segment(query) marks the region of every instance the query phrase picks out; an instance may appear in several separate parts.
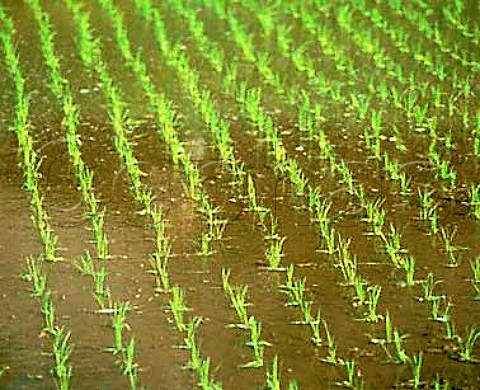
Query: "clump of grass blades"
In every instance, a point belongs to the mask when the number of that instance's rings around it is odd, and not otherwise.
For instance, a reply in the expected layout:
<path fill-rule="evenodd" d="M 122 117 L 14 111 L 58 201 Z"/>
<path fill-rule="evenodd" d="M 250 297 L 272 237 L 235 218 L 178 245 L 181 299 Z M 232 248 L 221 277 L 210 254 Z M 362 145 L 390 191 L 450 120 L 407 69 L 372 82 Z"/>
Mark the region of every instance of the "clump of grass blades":
<path fill-rule="evenodd" d="M 30 256 L 27 260 L 27 268 L 22 276 L 23 280 L 30 282 L 32 285 L 32 294 L 41 304 L 41 310 L 44 324 L 42 332 L 50 336 L 52 343 L 52 356 L 54 360 L 54 374 L 60 390 L 66 390 L 70 389 L 71 380 L 73 368 L 69 361 L 74 347 L 70 342 L 70 335 L 72 334 L 63 327 L 59 327 L 56 322 L 56 312 L 54 304 L 51 297 L 51 292 L 47 287 L 47 277 L 43 272 L 40 262 L 43 258 L 36 259 Z"/>

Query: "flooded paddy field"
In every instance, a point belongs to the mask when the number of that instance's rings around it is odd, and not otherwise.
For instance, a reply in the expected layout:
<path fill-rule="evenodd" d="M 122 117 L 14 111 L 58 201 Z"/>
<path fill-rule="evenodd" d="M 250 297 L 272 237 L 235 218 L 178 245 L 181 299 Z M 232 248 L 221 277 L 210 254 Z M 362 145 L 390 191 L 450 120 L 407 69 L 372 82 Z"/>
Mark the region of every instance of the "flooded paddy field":
<path fill-rule="evenodd" d="M 393 0 L 285 1 L 161 0 L 0 0 L 0 296 L 0 389 L 287 389 L 480 389 L 480 82 L 480 10 L 477 1 Z"/>

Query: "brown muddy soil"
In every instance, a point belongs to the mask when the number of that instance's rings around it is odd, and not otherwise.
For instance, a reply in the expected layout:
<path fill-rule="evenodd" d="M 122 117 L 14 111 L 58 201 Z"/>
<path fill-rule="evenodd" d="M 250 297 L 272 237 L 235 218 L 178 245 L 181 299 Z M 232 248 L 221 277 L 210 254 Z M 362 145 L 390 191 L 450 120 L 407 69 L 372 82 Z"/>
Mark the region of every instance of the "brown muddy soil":
<path fill-rule="evenodd" d="M 228 390 L 267 389 L 265 376 L 275 355 L 279 357 L 282 387 L 288 389 L 288 381 L 297 380 L 299 389 L 331 389 L 345 386 L 346 366 L 328 364 L 326 334 L 322 329 L 322 345 L 313 346 L 309 327 L 296 324 L 302 313 L 289 305 L 279 286 L 285 282 L 285 272 L 266 272 L 264 234 L 249 211 L 245 187 L 234 183 L 223 167 L 211 135 L 170 65 L 163 61 L 150 26 L 137 14 L 133 1 L 118 1 L 133 49 L 141 49 L 156 88 L 171 100 L 179 118 L 178 133 L 193 161 L 197 162 L 204 188 L 227 223 L 223 239 L 214 243 L 211 256 L 199 256 L 203 224 L 197 205 L 185 195 L 183 171 L 172 163 L 168 147 L 158 134 L 148 100 L 134 74 L 127 68 L 117 47 L 110 19 L 95 0 L 88 0 L 83 8 L 91 13 L 91 23 L 104 48 L 106 64 L 129 107 L 128 115 L 137 122 L 129 134 L 146 183 L 165 212 L 168 235 L 174 240 L 168 269 L 172 284 L 184 288 L 188 315 L 203 319 L 197 335 L 202 355 L 211 359 L 211 374 Z M 441 132 L 451 129 L 457 150 L 443 151 L 460 175 L 456 188 L 448 191 L 426 161 L 429 143 L 427 131 L 416 131 L 397 109 L 384 107 L 384 120 L 404 128 L 405 152 L 397 152 L 394 142 L 384 142 L 381 147 L 395 158 L 409 176 L 412 192 L 406 199 L 400 195 L 398 186 L 388 181 L 382 163 L 368 156 L 362 132 L 369 122 L 355 119 L 350 106 L 319 95 L 325 121 L 322 126 L 338 156 L 344 160 L 370 201 L 381 200 L 388 224 L 392 222 L 401 233 L 403 245 L 417 262 L 414 287 L 404 287 L 404 272 L 391 266 L 380 238 L 369 235 L 370 228 L 355 196 L 348 193 L 338 174 L 332 173 L 320 154 L 318 144 L 307 139 L 297 126 L 297 108 L 263 84 L 259 75 L 233 43 L 227 24 L 207 8 L 191 2 L 204 22 L 207 36 L 227 53 L 226 61 L 238 60 L 239 78 L 264 88 L 265 110 L 272 114 L 289 156 L 295 159 L 313 186 L 320 186 L 322 199 L 331 202 L 330 217 L 336 232 L 351 242 L 350 249 L 357 256 L 359 271 L 370 284 L 382 287 L 378 313 L 390 313 L 394 326 L 406 335 L 405 348 L 410 357 L 422 350 L 424 359 L 420 388 L 430 389 L 436 375 L 452 389 L 480 389 L 480 365 L 457 361 L 458 345 L 447 339 L 444 324 L 430 319 L 430 306 L 421 300 L 421 281 L 431 272 L 439 282 L 434 293 L 447 296 L 452 305 L 449 313 L 460 336 L 466 338 L 466 328 L 480 330 L 480 300 L 473 300 L 471 261 L 480 255 L 480 222 L 470 217 L 467 196 L 468 184 L 478 184 L 480 166 L 472 151 L 471 136 L 457 126 L 461 116 L 440 121 Z M 83 160 L 95 172 L 94 189 L 105 210 L 105 230 L 110 243 L 107 284 L 115 301 L 130 302 L 128 335 L 136 339 L 140 384 L 147 389 L 198 389 L 198 378 L 189 367 L 189 352 L 182 348 L 185 336 L 176 331 L 168 305 L 170 297 L 156 291 L 148 257 L 155 249 L 148 219 L 141 215 L 131 190 L 126 167 L 114 149 L 114 136 L 99 78 L 83 67 L 76 45 L 72 16 L 63 1 L 41 1 L 50 16 L 62 70 L 80 110 L 79 132 Z M 80 273 L 76 266 L 85 250 L 94 253 L 92 234 L 65 143 L 61 105 L 48 88 L 49 73 L 42 56 L 38 28 L 27 1 L 4 0 L 1 4 L 14 23 L 16 47 L 27 84 L 31 108 L 31 131 L 37 153 L 42 160 L 40 190 L 55 233 L 59 238 L 59 262 L 45 265 L 59 324 L 71 330 L 73 376 L 72 389 L 122 389 L 130 386 L 115 356 L 106 350 L 114 344 L 110 315 L 99 313 L 92 280 Z M 385 320 L 375 324 L 361 321 L 363 310 L 354 306 L 352 290 L 344 286 L 334 257 L 325 253 L 318 228 L 302 197 L 296 195 L 288 180 L 276 172 L 266 140 L 258 133 L 234 98 L 224 93 L 221 76 L 208 65 L 193 40 L 186 24 L 165 1 L 153 1 L 163 15 L 170 38 L 183 44 L 192 66 L 201 74 L 200 83 L 209 89 L 223 117 L 228 120 L 236 154 L 254 178 L 259 201 L 275 212 L 280 236 L 285 236 L 283 265 L 295 264 L 296 275 L 307 279 L 306 295 L 328 324 L 341 358 L 355 361 L 365 389 L 412 388 L 412 370 L 409 364 L 391 364 L 381 346 L 370 341 L 384 337 Z M 15 91 L 3 55 L 0 59 L 0 300 L 0 390 L 59 388 L 52 371 L 51 343 L 44 333 L 40 305 L 31 295 L 31 285 L 22 279 L 28 257 L 42 253 L 40 237 L 30 219 L 30 202 L 23 188 L 17 141 L 11 129 L 15 110 Z M 246 332 L 230 325 L 239 322 L 222 288 L 222 269 L 230 269 L 232 284 L 248 286 L 248 312 L 262 322 L 262 337 L 267 343 L 264 368 L 241 368 L 253 357 Z M 463 248 L 458 267 L 449 267 L 441 235 L 430 235 L 428 223 L 419 220 L 418 188 L 432 190 L 442 226 L 456 231 L 455 244 Z M 231 7 L 253 35 L 259 50 L 271 51 L 275 69 L 283 73 L 288 85 L 307 84 L 307 77 L 279 55 L 274 39 L 262 39 L 261 27 L 252 12 L 237 2 Z M 359 66 L 358 83 L 336 70 L 330 58 L 320 58 L 316 64 L 333 80 L 342 80 L 349 88 L 346 93 L 368 94 L 367 74 L 382 77 L 369 58 L 356 50 L 349 38 L 339 33 L 339 46 L 352 50 L 352 59 Z M 472 116 L 478 111 L 478 73 L 471 75 L 474 94 L 465 105 Z M 430 77 L 402 53 L 397 60 L 418 71 L 419 80 L 432 82 Z M 293 33 L 297 47 L 311 38 L 292 19 Z M 479 60 L 478 47 L 461 37 L 461 45 Z M 304 49 L 313 56 L 323 55 L 313 42 Z M 395 24 L 402 23 L 402 18 L 382 8 Z M 480 341 L 472 349 L 473 358 L 480 360 Z M 325 23 L 334 30 L 335 19 L 332 15 Z M 382 104 L 375 95 L 371 104 Z M 457 37 L 450 26 L 447 33 Z M 395 54 L 395 48 L 384 43 Z"/>

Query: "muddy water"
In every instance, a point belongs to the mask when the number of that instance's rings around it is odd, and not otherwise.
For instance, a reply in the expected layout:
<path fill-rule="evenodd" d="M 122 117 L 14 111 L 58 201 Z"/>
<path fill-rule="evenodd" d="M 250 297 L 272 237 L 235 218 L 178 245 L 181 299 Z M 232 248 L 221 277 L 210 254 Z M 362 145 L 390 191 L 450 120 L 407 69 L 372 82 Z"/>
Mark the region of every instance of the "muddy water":
<path fill-rule="evenodd" d="M 214 254 L 205 259 L 197 256 L 203 226 L 195 204 L 185 198 L 182 172 L 171 164 L 167 146 L 161 141 L 140 85 L 126 67 L 117 49 L 108 17 L 93 0 L 86 3 L 96 35 L 101 39 L 107 64 L 126 101 L 132 118 L 139 121 L 130 133 L 144 178 L 164 210 L 173 244 L 169 268 L 171 283 L 183 287 L 189 315 L 203 318 L 197 338 L 203 355 L 210 357 L 212 374 L 227 389 L 265 389 L 265 369 L 239 368 L 253 357 L 246 332 L 228 326 L 238 321 L 222 288 L 221 269 L 230 268 L 232 284 L 248 284 L 248 312 L 263 323 L 262 337 L 271 344 L 265 351 L 265 365 L 270 365 L 274 355 L 280 356 L 282 381 L 297 379 L 300 389 L 328 389 L 346 378 L 345 367 L 325 364 L 326 343 L 314 348 L 308 327 L 292 324 L 302 317 L 297 309 L 285 306 L 286 298 L 277 288 L 286 280 L 283 273 L 266 273 L 263 234 L 246 208 L 245 188 L 231 184 L 231 178 L 223 172 L 210 135 L 171 68 L 160 56 L 150 27 L 138 17 L 130 0 L 117 3 L 127 14 L 125 20 L 133 50 L 142 49 L 156 88 L 170 99 L 181 120 L 178 130 L 188 152 L 199 165 L 205 189 L 228 223 L 223 239 L 214 245 Z M 148 221 L 141 215 L 131 193 L 126 170 L 113 146 L 113 130 L 106 112 L 106 101 L 97 78 L 83 67 L 75 45 L 71 15 L 61 2 L 43 1 L 56 31 L 55 44 L 61 56 L 61 65 L 79 107 L 83 160 L 95 171 L 95 190 L 106 210 L 106 228 L 113 256 L 108 265 L 108 285 L 115 300 L 130 301 L 129 333 L 136 338 L 140 381 L 147 389 L 175 389 L 196 388 L 197 378 L 188 368 L 188 352 L 179 348 L 184 339 L 173 327 L 167 296 L 155 292 L 148 259 L 154 248 Z M 344 114 L 349 108 L 321 96 L 326 121 L 323 126 L 339 157 L 343 158 L 371 200 L 381 199 L 388 218 L 402 233 L 403 244 L 417 260 L 417 280 L 432 272 L 440 282 L 435 293 L 448 295 L 452 302 L 451 316 L 463 338 L 466 326 L 480 325 L 479 303 L 472 300 L 470 260 L 480 253 L 478 223 L 469 218 L 465 204 L 465 183 L 478 182 L 478 167 L 471 154 L 471 147 L 463 131 L 453 132 L 459 148 L 451 157 L 462 184 L 452 193 L 444 193 L 442 185 L 422 162 L 428 149 L 428 136 L 412 131 L 405 134 L 406 154 L 396 153 L 394 145 L 381 145 L 406 167 L 414 191 L 406 201 L 398 195 L 398 188 L 386 182 L 381 165 L 369 157 L 361 137 L 366 124 Z M 109 316 L 97 314 L 92 281 L 79 273 L 74 264 L 86 248 L 93 252 L 91 229 L 82 216 L 83 208 L 62 135 L 61 109 L 45 82 L 48 78 L 31 12 L 23 2 L 4 2 L 17 30 L 18 50 L 32 96 L 32 132 L 39 155 L 43 156 L 41 190 L 56 233 L 59 237 L 62 261 L 47 268 L 60 323 L 72 330 L 73 388 L 113 389 L 128 388 L 128 382 L 106 349 L 113 343 Z M 254 177 L 259 200 L 275 212 L 279 222 L 279 234 L 286 236 L 284 264 L 295 264 L 297 275 L 307 278 L 307 295 L 327 322 L 343 359 L 355 359 L 368 390 L 407 386 L 412 374 L 409 365 L 386 364 L 386 355 L 379 346 L 369 343 L 370 337 L 384 337 L 384 323 L 370 324 L 358 320 L 362 313 L 353 307 L 351 290 L 344 287 L 333 258 L 322 252 L 318 231 L 301 199 L 295 196 L 287 180 L 275 174 L 266 142 L 260 138 L 232 97 L 223 95 L 220 76 L 211 69 L 196 49 L 184 22 L 173 15 L 166 4 L 158 1 L 170 38 L 183 44 L 193 66 L 200 72 L 201 82 L 218 102 L 218 110 L 229 120 L 236 153 Z M 316 146 L 296 129 L 297 110 L 268 88 L 225 33 L 227 25 L 206 8 L 198 10 L 210 39 L 220 44 L 230 61 L 235 55 L 240 61 L 240 79 L 265 88 L 265 106 L 280 127 L 288 154 L 296 159 L 313 185 L 321 184 L 322 198 L 332 202 L 331 215 L 333 227 L 347 240 L 359 260 L 359 271 L 372 284 L 382 285 L 379 313 L 390 312 L 396 327 L 409 336 L 405 344 L 409 355 L 424 350 L 423 380 L 430 383 L 437 373 L 457 389 L 477 389 L 480 385 L 478 367 L 448 358 L 453 344 L 446 340 L 443 324 L 429 320 L 429 308 L 416 297 L 422 294 L 419 284 L 410 290 L 400 285 L 405 275 L 389 265 L 380 239 L 367 235 L 369 228 L 355 198 L 345 192 L 338 176 L 331 175 Z M 29 221 L 29 201 L 22 190 L 15 138 L 7 130 L 13 119 L 14 92 L 4 65 L 0 60 L 1 111 L 0 124 L 0 233 L 1 265 L 0 368 L 8 367 L 0 378 L 1 389 L 36 389 L 55 388 L 48 339 L 40 337 L 42 322 L 39 307 L 21 278 L 26 256 L 42 252 L 37 233 Z M 458 268 L 446 268 L 447 257 L 440 237 L 428 235 L 428 225 L 419 221 L 417 188 L 433 188 L 443 226 L 457 229 L 456 245 L 468 247 Z M 357 85 L 335 69 L 330 59 L 319 58 L 316 65 L 332 78 L 348 84 L 352 92 L 368 93 L 365 75 L 371 65 L 358 50 L 351 55 L 361 70 Z M 247 9 L 238 9 L 235 15 L 255 33 L 254 44 L 263 50 L 275 51 L 275 41 L 262 41 L 258 22 Z M 286 76 L 288 85 L 308 84 L 308 79 L 278 55 L 271 64 Z M 310 38 L 291 20 L 298 45 Z M 323 55 L 312 42 L 305 48 L 314 58 Z M 355 44 L 342 35 L 341 48 L 354 51 Z M 382 8 L 396 24 L 402 21 Z M 335 20 L 330 18 L 327 24 L 336 32 Z M 391 118 L 392 122 L 402 115 L 394 111 Z M 432 78 L 418 70 L 423 81 Z M 473 112 L 476 103 L 472 100 L 467 107 Z M 442 124 L 445 129 L 459 118 Z M 414 64 L 402 56 L 406 67 Z M 478 344 L 472 354 L 480 357 Z M 408 120 L 399 122 L 409 128 Z"/>

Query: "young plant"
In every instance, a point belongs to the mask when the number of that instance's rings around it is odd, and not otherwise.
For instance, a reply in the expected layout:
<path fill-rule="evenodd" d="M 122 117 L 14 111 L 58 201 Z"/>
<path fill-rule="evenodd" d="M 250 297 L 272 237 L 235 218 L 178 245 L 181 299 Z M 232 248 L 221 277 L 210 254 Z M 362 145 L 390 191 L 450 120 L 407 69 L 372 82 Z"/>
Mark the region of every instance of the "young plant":
<path fill-rule="evenodd" d="M 364 320 L 368 322 L 372 322 L 376 323 L 383 318 L 381 315 L 377 314 L 377 306 L 381 291 L 381 286 L 375 285 L 367 288 L 368 302 L 368 312 L 364 316 Z"/>
<path fill-rule="evenodd" d="M 480 256 L 477 256 L 476 258 L 470 261 L 471 268 L 472 272 L 472 278 L 470 278 L 470 281 L 472 286 L 474 290 L 474 294 L 472 299 L 476 300 L 480 300 Z"/>
<path fill-rule="evenodd" d="M 66 332 L 63 327 L 53 334 L 53 354 L 55 361 L 55 366 L 54 371 L 58 381 L 58 388 L 61 390 L 70 390 L 70 382 L 73 368 L 69 361 L 74 346 L 69 343 L 70 335 L 71 335 L 70 331 Z"/>
<path fill-rule="evenodd" d="M 474 219 L 479 220 L 480 220 L 480 185 L 477 185 L 471 184 L 468 191 L 468 195 L 470 200 L 470 214 Z M 479 154 L 480 152 L 480 141 L 479 143 Z M 478 135 L 479 137 L 480 135 L 480 130 Z"/>
<path fill-rule="evenodd" d="M 92 256 L 88 250 L 87 249 L 81 257 L 80 262 L 75 264 L 78 270 L 83 274 L 94 278 L 95 268 Z"/>
<path fill-rule="evenodd" d="M 135 361 L 135 340 L 132 336 L 125 350 L 123 359 L 123 363 L 124 367 L 123 370 L 123 374 L 127 376 L 129 380 L 131 390 L 136 390 L 138 385 L 137 386 L 138 378 L 138 365 Z"/>
<path fill-rule="evenodd" d="M 405 250 L 401 248 L 401 235 L 396 230 L 394 225 L 390 222 L 390 232 L 388 235 L 382 234 L 381 237 L 384 242 L 386 252 L 388 255 L 393 265 L 397 268 L 402 268 L 402 254 L 405 253 Z"/>
<path fill-rule="evenodd" d="M 338 261 L 335 265 L 335 267 L 340 268 L 343 276 L 345 285 L 355 285 L 358 278 L 358 269 L 357 260 L 354 254 L 352 258 L 352 256 L 348 250 L 349 241 L 345 241 L 341 240 L 338 246 L 338 250 L 339 254 Z"/>
<path fill-rule="evenodd" d="M 336 347 L 334 338 L 329 331 L 328 325 L 327 324 L 325 320 L 323 321 L 325 332 L 325 334 L 327 339 L 328 353 L 325 359 L 321 359 L 327 363 L 335 365 L 341 365 L 343 364 L 343 360 L 337 357 L 337 347 Z"/>
<path fill-rule="evenodd" d="M 406 351 L 403 346 L 403 340 L 408 336 L 404 335 L 401 335 L 399 331 L 396 328 L 394 331 L 394 340 L 395 350 L 396 362 L 403 364 L 407 363 L 409 360 L 409 358 Z"/>
<path fill-rule="evenodd" d="M 314 345 L 317 346 L 321 345 L 322 341 L 323 341 L 321 337 L 320 331 L 321 321 L 321 314 L 320 309 L 317 309 L 317 314 L 315 318 L 310 320 L 309 323 L 312 333 L 312 335 L 311 340 Z"/>
<path fill-rule="evenodd" d="M 289 301 L 286 305 L 293 306 L 300 306 L 303 304 L 304 300 L 304 296 L 306 285 L 306 278 L 304 277 L 300 279 L 298 279 L 293 281 L 292 287 L 288 294 L 289 296 Z"/>
<path fill-rule="evenodd" d="M 284 256 L 283 251 L 283 245 L 287 237 L 283 237 L 280 239 L 276 239 L 270 240 L 270 246 L 266 249 L 265 253 L 268 263 L 268 270 L 275 271 L 285 271 L 285 268 L 280 266 L 282 257 Z"/>
<path fill-rule="evenodd" d="M 420 297 L 419 300 L 422 301 L 430 302 L 436 299 L 436 297 L 433 291 L 435 286 L 440 283 L 440 281 L 436 281 L 433 274 L 429 272 L 426 279 L 421 281 L 420 282 L 423 292 L 423 297 Z"/>
<path fill-rule="evenodd" d="M 171 292 L 172 290 L 172 298 L 169 303 L 170 309 L 172 313 L 176 327 L 182 333 L 186 328 L 184 321 L 184 312 L 188 310 L 187 306 L 184 303 L 184 294 L 182 289 L 178 286 L 173 286 Z"/>
<path fill-rule="evenodd" d="M 412 287 L 415 283 L 414 277 L 415 269 L 415 259 L 414 257 L 410 255 L 411 256 L 405 256 L 402 262 L 403 267 L 405 271 L 406 278 L 405 282 L 407 286 Z"/>
<path fill-rule="evenodd" d="M 230 271 L 223 269 L 222 272 L 223 289 L 229 298 L 241 322 L 242 323 L 234 325 L 241 328 L 248 329 L 249 327 L 249 320 L 248 316 L 247 309 L 248 304 L 246 299 L 247 295 L 248 287 L 247 285 L 241 286 L 232 286 L 229 281 Z"/>
<path fill-rule="evenodd" d="M 457 231 L 456 229 L 452 232 L 450 232 L 446 229 L 442 227 L 440 230 L 441 232 L 442 237 L 448 257 L 449 261 L 448 266 L 451 267 L 457 267 L 459 262 L 459 260 L 456 254 L 456 253 L 460 248 L 456 247 L 453 243 Z"/>
<path fill-rule="evenodd" d="M 356 370 L 356 364 L 354 360 L 348 360 L 344 362 L 344 363 L 347 374 L 347 379 L 341 382 L 337 382 L 336 384 L 344 387 L 349 389 L 358 390 L 363 390 L 363 381 L 361 378 L 361 372 Z"/>
<path fill-rule="evenodd" d="M 170 286 L 168 268 L 168 255 L 164 256 L 156 252 L 150 256 L 150 262 L 151 268 L 149 272 L 155 275 L 155 279 L 156 285 L 155 291 L 166 293 L 170 291 Z"/>
<path fill-rule="evenodd" d="M 451 307 L 451 303 L 446 299 L 448 298 L 444 295 L 440 296 L 434 296 L 432 300 L 430 300 L 431 306 L 431 319 L 440 322 L 444 323 L 449 321 L 450 317 L 449 312 Z"/>
<path fill-rule="evenodd" d="M 128 302 L 119 304 L 115 303 L 113 306 L 113 312 L 112 327 L 114 331 L 114 344 L 113 348 L 107 349 L 114 354 L 119 354 L 123 353 L 123 329 L 131 329 L 126 321 L 127 314 L 130 309 Z"/>
<path fill-rule="evenodd" d="M 47 277 L 42 272 L 42 270 L 37 261 L 32 256 L 27 258 L 27 269 L 22 276 L 22 279 L 32 283 L 32 293 L 34 297 L 38 298 L 42 298 L 46 294 L 47 288 Z"/>
<path fill-rule="evenodd" d="M 466 331 L 467 335 L 465 339 L 460 338 L 457 340 L 458 348 L 457 356 L 458 360 L 471 363 L 479 363 L 480 359 L 475 359 L 473 356 L 473 352 L 475 345 L 476 341 L 480 338 L 480 329 L 473 327 L 467 327 Z"/>
<path fill-rule="evenodd" d="M 271 371 L 267 369 L 266 376 L 266 389 L 271 390 L 281 390 L 280 378 L 278 362 L 278 357 L 276 354 L 273 359 Z"/>
<path fill-rule="evenodd" d="M 248 321 L 250 333 L 251 340 L 246 344 L 254 349 L 254 360 L 243 365 L 242 367 L 246 368 L 257 367 L 263 367 L 264 362 L 263 361 L 264 351 L 264 347 L 271 345 L 265 341 L 260 339 L 261 333 L 261 323 L 256 320 L 254 316 L 251 316 Z"/>
<path fill-rule="evenodd" d="M 47 290 L 44 294 L 42 298 L 42 303 L 41 310 L 44 321 L 44 325 L 43 332 L 51 335 L 55 335 L 58 331 L 58 327 L 56 325 L 56 312 L 55 307 L 51 299 L 51 291 Z"/>

